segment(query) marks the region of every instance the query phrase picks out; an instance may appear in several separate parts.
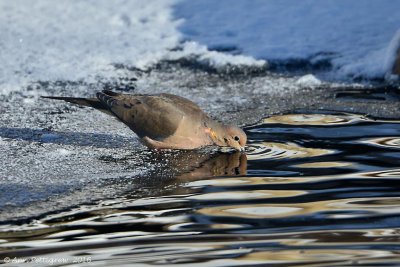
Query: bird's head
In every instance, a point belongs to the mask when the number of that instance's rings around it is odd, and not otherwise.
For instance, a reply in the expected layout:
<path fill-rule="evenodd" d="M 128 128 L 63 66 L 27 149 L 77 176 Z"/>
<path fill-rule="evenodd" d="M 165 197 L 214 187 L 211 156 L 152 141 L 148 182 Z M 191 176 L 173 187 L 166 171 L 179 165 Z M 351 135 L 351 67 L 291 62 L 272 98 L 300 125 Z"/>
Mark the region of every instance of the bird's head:
<path fill-rule="evenodd" d="M 247 136 L 243 130 L 238 127 L 230 125 L 226 126 L 225 125 L 225 129 L 223 138 L 225 145 L 237 149 L 235 150 L 244 151 L 245 147 L 247 142 Z"/>
<path fill-rule="evenodd" d="M 210 137 L 214 144 L 223 147 L 231 147 L 239 151 L 245 151 L 245 146 L 247 142 L 247 137 L 244 131 L 237 126 L 229 125 L 221 125 L 223 126 L 218 126 L 214 128 L 207 127 L 205 131 Z"/>

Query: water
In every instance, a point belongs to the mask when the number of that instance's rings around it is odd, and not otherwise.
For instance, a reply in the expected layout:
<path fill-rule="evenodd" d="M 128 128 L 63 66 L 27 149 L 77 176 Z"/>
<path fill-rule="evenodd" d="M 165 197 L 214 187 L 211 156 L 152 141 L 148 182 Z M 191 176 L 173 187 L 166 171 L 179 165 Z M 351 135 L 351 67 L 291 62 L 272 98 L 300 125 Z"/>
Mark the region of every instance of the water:
<path fill-rule="evenodd" d="M 110 181 L 110 186 L 126 186 L 125 193 L 66 210 L 51 213 L 19 225 L 2 224 L 0 236 L 0 260 L 5 258 L 13 267 L 26 260 L 32 265 L 122 266 L 134 263 L 138 266 L 178 264 L 196 266 L 253 266 L 257 265 L 284 266 L 400 266 L 400 260 L 400 197 L 400 121 L 375 120 L 352 114 L 290 114 L 270 117 L 258 124 L 246 128 L 249 138 L 249 146 L 246 155 L 232 152 L 223 153 L 210 150 L 145 154 L 147 161 L 162 162 L 170 167 L 162 172 L 155 170 L 139 180 L 120 179 Z M 103 159 L 106 165 L 108 160 L 118 161 L 124 169 L 129 169 L 129 155 L 125 158 Z"/>

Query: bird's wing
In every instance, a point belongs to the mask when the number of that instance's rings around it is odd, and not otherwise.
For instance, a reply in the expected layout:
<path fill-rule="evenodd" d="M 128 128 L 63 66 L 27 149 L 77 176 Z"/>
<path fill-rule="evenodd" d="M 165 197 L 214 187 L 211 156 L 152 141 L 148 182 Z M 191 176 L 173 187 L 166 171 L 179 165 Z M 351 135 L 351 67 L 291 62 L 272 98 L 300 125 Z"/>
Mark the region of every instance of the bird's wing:
<path fill-rule="evenodd" d="M 204 113 L 198 105 L 188 99 L 176 95 L 165 93 L 159 95 L 161 97 L 166 101 L 170 101 L 178 108 L 182 111 L 189 115 L 193 115 L 197 114 L 199 115 Z"/>
<path fill-rule="evenodd" d="M 155 140 L 162 140 L 174 134 L 185 116 L 185 112 L 176 105 L 172 100 L 161 95 L 134 95 L 120 94 L 108 91 L 98 92 L 96 97 L 104 104 L 105 104 L 114 115 L 129 127 L 141 138 L 146 136 Z"/>

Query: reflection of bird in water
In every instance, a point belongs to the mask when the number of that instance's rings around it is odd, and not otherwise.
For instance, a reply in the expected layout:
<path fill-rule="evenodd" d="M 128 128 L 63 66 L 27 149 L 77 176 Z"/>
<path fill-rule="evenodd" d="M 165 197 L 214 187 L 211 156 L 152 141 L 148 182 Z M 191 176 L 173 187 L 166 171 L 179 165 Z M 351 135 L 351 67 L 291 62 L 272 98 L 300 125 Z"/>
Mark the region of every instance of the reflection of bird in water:
<path fill-rule="evenodd" d="M 125 124 L 140 137 L 143 143 L 150 148 L 159 149 L 193 149 L 211 145 L 232 147 L 238 150 L 243 151 L 247 141 L 246 135 L 240 128 L 230 125 L 225 125 L 214 120 L 201 110 L 199 106 L 185 98 L 171 94 L 143 95 L 120 94 L 112 91 L 105 90 L 97 93 L 97 98 L 46 97 L 47 98 L 61 100 L 85 106 L 89 106 L 116 117 Z"/>
<path fill-rule="evenodd" d="M 175 150 L 164 153 L 153 152 L 151 153 L 145 153 L 140 157 L 151 165 L 151 169 L 142 174 L 133 175 L 139 179 L 134 179 L 135 188 L 140 188 L 140 190 L 135 190 L 127 192 L 125 196 L 132 199 L 170 195 L 188 194 L 193 193 L 193 189 L 183 186 L 182 183 L 193 181 L 209 179 L 213 177 L 222 176 L 242 176 L 247 174 L 247 158 L 246 154 L 236 151 L 229 153 L 223 153 L 206 148 L 198 150 Z M 136 169 L 141 166 L 135 161 L 130 161 L 127 157 L 116 161 L 121 161 L 126 169 Z M 119 182 L 123 181 L 125 187 L 126 179 L 119 180 Z M 108 161 L 108 157 L 104 157 L 103 160 Z M 129 183 L 133 181 L 130 177 Z"/>
<path fill-rule="evenodd" d="M 225 176 L 246 175 L 247 171 L 247 155 L 237 152 L 236 152 L 232 154 L 218 154 L 204 162 L 200 167 L 188 173 L 183 174 L 178 177 L 180 179 L 184 178 L 189 180 L 200 179 L 206 177 L 210 178 L 216 176 Z"/>
<path fill-rule="evenodd" d="M 181 168 L 181 173 L 175 177 L 180 180 L 193 180 L 202 179 L 219 176 L 227 176 L 246 175 L 247 171 L 247 157 L 245 154 L 238 152 L 232 153 L 216 153 L 212 155 L 202 154 L 201 156 L 197 155 L 189 160 L 186 157 L 184 164 L 188 170 L 186 171 Z"/>

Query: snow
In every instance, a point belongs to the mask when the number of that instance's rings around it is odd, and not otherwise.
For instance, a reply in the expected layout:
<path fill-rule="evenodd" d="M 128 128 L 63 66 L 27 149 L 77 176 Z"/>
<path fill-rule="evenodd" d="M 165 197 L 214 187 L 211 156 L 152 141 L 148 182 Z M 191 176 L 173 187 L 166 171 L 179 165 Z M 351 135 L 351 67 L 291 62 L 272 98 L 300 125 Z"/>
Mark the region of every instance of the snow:
<path fill-rule="evenodd" d="M 385 63 L 384 68 L 387 69 L 393 68 L 392 67 L 395 62 L 395 58 L 396 60 L 397 53 L 400 49 L 400 30 L 398 30 L 395 36 L 394 36 L 387 49 L 386 48 Z M 389 80 L 394 77 L 392 77 L 387 71 L 386 76 L 386 78 Z"/>
<path fill-rule="evenodd" d="M 325 1 L 311 0 L 298 1 L 294 0 L 272 1 L 255 0 L 251 1 L 241 0 L 232 1 L 226 0 L 215 1 L 209 0 L 198 1 L 182 1 L 175 7 L 175 16 L 186 20 L 179 26 L 186 39 L 207 45 L 209 49 L 222 49 L 229 50 L 260 59 L 281 62 L 303 59 L 315 64 L 327 62 L 332 65 L 332 76 L 337 79 L 348 77 L 382 78 L 391 69 L 387 61 L 392 61 L 393 45 L 398 43 L 398 37 L 394 37 L 400 26 L 400 17 L 398 13 L 400 6 L 400 0 L 384 0 L 380 1 L 370 0 L 363 1 L 329 0 Z M 388 45 L 393 38 L 392 45 Z"/>
<path fill-rule="evenodd" d="M 316 86 L 321 85 L 321 81 L 315 77 L 315 76 L 311 74 L 307 74 L 299 78 L 296 82 L 297 84 L 305 86 Z"/>
<path fill-rule="evenodd" d="M 2 90 L 13 91 L 34 81 L 74 80 L 96 81 L 99 76 L 103 79 L 110 79 L 120 75 L 112 64 L 124 64 L 140 68 L 144 68 L 159 61 L 166 52 L 178 44 L 180 36 L 177 27 L 180 21 L 172 18 L 170 7 L 173 1 L 127 1 L 119 0 L 110 2 L 104 0 L 96 1 L 90 0 L 73 2 L 64 0 L 58 1 L 44 0 L 33 3 L 22 0 L 14 1 L 0 1 L 0 45 L 2 52 L 0 56 L 2 64 L 0 68 L 0 83 Z"/>
<path fill-rule="evenodd" d="M 146 69 L 164 59 L 176 59 L 196 55 L 200 61 L 214 66 L 228 64 L 263 65 L 264 60 L 255 60 L 247 56 L 234 56 L 208 51 L 205 46 L 189 43 L 181 43 L 182 35 L 177 28 L 183 21 L 172 16 L 172 6 L 177 2 L 173 0 L 129 1 L 119 0 L 110 2 L 105 0 L 96 1 L 90 0 L 72 2 L 64 0 L 59 1 L 43 0 L 33 4 L 29 1 L 23 0 L 15 1 L 0 1 L 0 46 L 1 50 L 0 57 L 2 64 L 0 68 L 0 94 L 7 94 L 14 91 L 18 91 L 36 81 L 83 81 L 87 83 L 114 80 L 119 77 L 129 76 L 126 70 L 114 66 L 118 65 Z M 179 52 L 170 51 L 182 45 L 183 50 Z"/>
<path fill-rule="evenodd" d="M 387 76 L 393 62 L 393 56 L 400 43 L 399 39 L 400 17 L 396 14 L 400 7 L 400 0 L 363 1 L 330 0 L 326 1 L 306 0 L 301 2 L 294 0 L 272 1 L 223 0 L 219 1 L 203 0 L 194 1 L 174 0 L 129 1 L 119 0 L 113 1 L 99 0 L 72 1 L 62 0 L 58 1 L 44 0 L 33 3 L 26 0 L 0 1 L 0 61 L 0 95 L 16 91 L 38 81 L 83 81 L 90 84 L 130 76 L 128 69 L 115 67 L 120 66 L 148 69 L 163 60 L 193 59 L 212 68 L 220 68 L 226 65 L 266 67 L 268 61 L 281 64 L 301 59 L 313 65 L 327 64 L 332 66 L 331 75 L 335 79 L 364 77 L 371 78 L 381 78 Z"/>
<path fill-rule="evenodd" d="M 165 59 L 172 60 L 178 60 L 182 58 L 195 58 L 198 62 L 209 66 L 217 69 L 222 67 L 228 64 L 232 65 L 245 66 L 253 66 L 262 68 L 267 66 L 267 62 L 264 60 L 257 60 L 252 57 L 248 56 L 238 55 L 234 55 L 213 51 L 209 51 L 207 47 L 191 41 L 186 41 L 188 42 L 183 43 L 180 50 L 171 52 L 167 55 L 166 55 Z"/>

